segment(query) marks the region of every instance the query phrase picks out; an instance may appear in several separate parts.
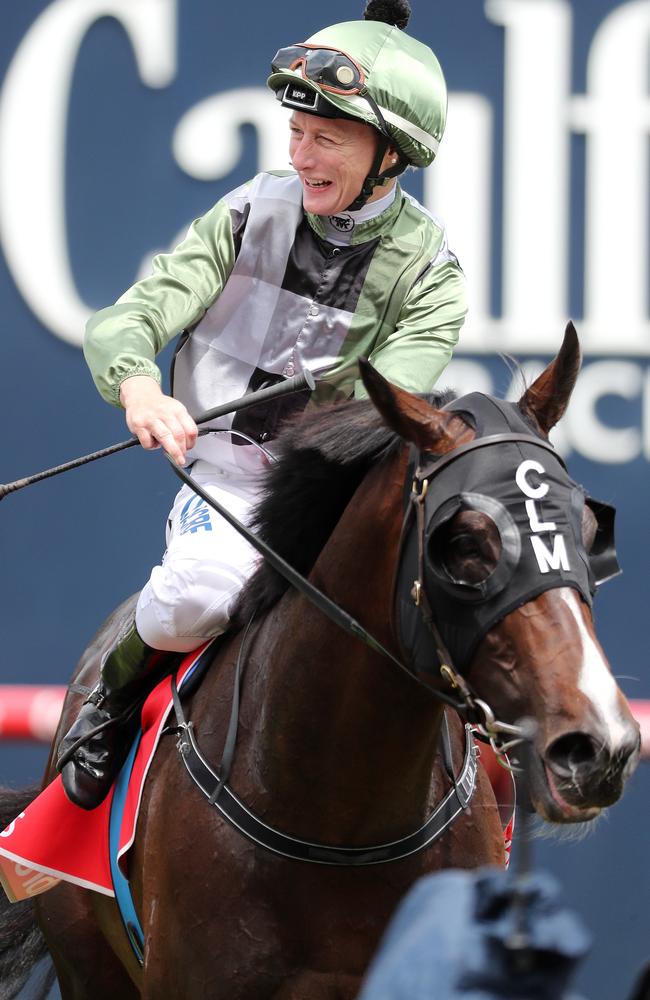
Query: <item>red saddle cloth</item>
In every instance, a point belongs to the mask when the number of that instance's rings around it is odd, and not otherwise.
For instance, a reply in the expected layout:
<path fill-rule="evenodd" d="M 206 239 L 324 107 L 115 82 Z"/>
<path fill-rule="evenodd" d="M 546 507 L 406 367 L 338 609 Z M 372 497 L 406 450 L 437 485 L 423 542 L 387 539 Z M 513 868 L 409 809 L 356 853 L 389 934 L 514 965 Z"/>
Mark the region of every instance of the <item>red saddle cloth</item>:
<path fill-rule="evenodd" d="M 8 897 L 12 902 L 31 897 L 47 890 L 63 880 L 114 897 L 109 858 L 109 823 L 113 790 L 95 810 L 84 810 L 70 802 L 64 792 L 61 779 L 58 775 L 31 804 L 0 833 L 0 881 Z M 142 736 L 134 762 L 121 824 L 118 857 L 121 861 L 133 843 L 144 782 L 163 729 L 172 707 L 171 677 L 166 677 L 152 691 L 142 709 Z M 177 673 L 179 685 L 208 644 L 186 656 Z"/>

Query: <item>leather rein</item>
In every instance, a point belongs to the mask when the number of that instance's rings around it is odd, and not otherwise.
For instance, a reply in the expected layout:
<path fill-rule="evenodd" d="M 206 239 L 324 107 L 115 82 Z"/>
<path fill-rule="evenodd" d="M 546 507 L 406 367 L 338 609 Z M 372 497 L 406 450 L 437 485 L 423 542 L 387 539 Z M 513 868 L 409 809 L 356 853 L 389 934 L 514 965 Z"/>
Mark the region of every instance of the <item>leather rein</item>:
<path fill-rule="evenodd" d="M 443 713 L 441 756 L 445 769 L 452 783 L 451 789 L 434 809 L 420 828 L 403 838 L 382 844 L 357 847 L 348 847 L 311 842 L 292 837 L 267 824 L 248 809 L 227 784 L 234 753 L 238 723 L 240 683 L 247 650 L 248 632 L 253 622 L 251 618 L 243 637 L 236 666 L 231 716 L 220 766 L 214 769 L 199 749 L 192 722 L 186 719 L 175 677 L 172 677 L 172 694 L 177 726 L 166 731 L 178 735 L 177 746 L 183 763 L 195 784 L 226 821 L 254 843 L 284 857 L 305 862 L 339 866 L 365 866 L 401 860 L 429 846 L 437 840 L 469 804 L 476 786 L 478 766 L 478 752 L 470 724 L 465 723 L 465 751 L 462 767 L 457 775 L 453 770 L 448 722 Z M 296 570 L 216 500 L 184 469 L 166 455 L 176 475 L 222 516 L 236 530 L 297 590 L 339 627 L 391 661 L 413 680 L 418 679 L 401 661 L 348 614 Z M 459 712 L 464 712 L 466 704 L 447 692 L 435 692 L 423 685 L 433 695 Z"/>

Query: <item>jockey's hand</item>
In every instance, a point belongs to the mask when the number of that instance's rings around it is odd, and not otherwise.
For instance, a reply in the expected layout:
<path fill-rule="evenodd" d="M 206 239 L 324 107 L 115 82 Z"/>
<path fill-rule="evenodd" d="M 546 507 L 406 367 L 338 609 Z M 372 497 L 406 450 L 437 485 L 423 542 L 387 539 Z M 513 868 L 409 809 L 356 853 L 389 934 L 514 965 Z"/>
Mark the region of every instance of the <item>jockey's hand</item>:
<path fill-rule="evenodd" d="M 125 410 L 126 422 L 130 431 L 137 436 L 142 446 L 146 449 L 163 448 L 178 465 L 184 465 L 187 450 L 193 447 L 196 442 L 198 430 L 194 420 L 180 401 L 164 394 L 155 379 L 147 375 L 137 375 L 124 380 L 120 387 L 120 401 Z"/>

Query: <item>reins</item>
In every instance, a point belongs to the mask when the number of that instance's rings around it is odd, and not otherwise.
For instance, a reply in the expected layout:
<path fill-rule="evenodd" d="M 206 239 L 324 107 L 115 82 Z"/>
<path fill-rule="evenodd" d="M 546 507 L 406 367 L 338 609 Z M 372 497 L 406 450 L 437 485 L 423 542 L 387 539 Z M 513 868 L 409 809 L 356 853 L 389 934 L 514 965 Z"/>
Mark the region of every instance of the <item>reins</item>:
<path fill-rule="evenodd" d="M 435 698 L 452 708 L 473 725 L 479 738 L 490 744 L 501 765 L 513 770 L 504 755 L 519 744 L 524 736 L 520 727 L 500 721 L 487 703 L 476 697 L 468 682 L 454 666 L 436 623 L 423 586 L 424 574 L 424 542 L 425 518 L 424 501 L 430 479 L 444 467 L 461 456 L 477 449 L 506 442 L 528 442 L 557 454 L 551 445 L 532 435 L 495 434 L 460 446 L 438 459 L 423 465 L 419 461 L 413 477 L 413 485 L 401 535 L 403 543 L 407 533 L 411 511 L 415 509 L 418 535 L 418 579 L 413 583 L 412 596 L 426 625 L 433 637 L 439 658 L 439 672 L 444 681 L 460 694 L 458 698 L 448 692 L 427 685 L 397 657 L 357 621 L 308 580 L 197 483 L 191 475 L 166 454 L 168 460 L 177 476 L 215 510 L 265 558 L 274 569 L 336 625 L 391 662 Z M 502 741 L 503 735 L 509 737 L 507 744 Z"/>
<path fill-rule="evenodd" d="M 226 821 L 252 842 L 276 854 L 292 860 L 337 866 L 364 866 L 399 861 L 430 846 L 446 831 L 460 813 L 468 807 L 476 786 L 478 766 L 478 754 L 472 725 L 465 722 L 465 752 L 462 768 L 458 774 L 454 773 L 448 724 L 444 712 L 441 730 L 442 760 L 452 786 L 419 829 L 401 838 L 382 844 L 348 847 L 313 842 L 290 836 L 271 826 L 252 812 L 227 784 L 234 756 L 238 723 L 241 680 L 248 648 L 248 638 L 255 616 L 249 620 L 242 637 L 235 668 L 231 713 L 220 767 L 214 770 L 199 748 L 192 722 L 186 719 L 175 676 L 171 680 L 172 700 L 177 726 L 166 731 L 178 735 L 177 746 L 185 767 L 195 784 Z M 177 476 L 211 506 L 261 554 L 275 570 L 337 626 L 389 660 L 436 698 L 464 714 L 473 709 L 475 703 L 468 688 L 460 690 L 464 697 L 462 702 L 446 692 L 435 691 L 424 684 L 392 653 L 362 626 L 301 574 L 217 501 L 168 455 L 166 455 Z"/>
<path fill-rule="evenodd" d="M 337 626 L 392 662 L 411 679 L 421 683 L 408 668 L 389 650 L 378 640 L 371 635 L 359 622 L 342 609 L 287 562 L 272 548 L 248 528 L 219 502 L 212 497 L 187 471 L 179 466 L 170 456 L 166 455 L 176 475 L 214 509 L 266 559 L 272 567 Z M 466 707 L 463 702 L 444 692 L 439 692 L 422 685 L 434 696 L 459 712 L 463 712 Z"/>
<path fill-rule="evenodd" d="M 468 682 L 452 665 L 452 660 L 435 621 L 424 587 L 424 560 L 425 500 L 430 478 L 451 462 L 470 451 L 497 443 L 524 440 L 556 453 L 551 445 L 529 435 L 500 434 L 470 442 L 423 466 L 419 461 L 413 475 L 411 491 L 401 533 L 400 556 L 413 513 L 416 518 L 418 542 L 418 578 L 413 583 L 411 595 L 435 643 L 441 677 L 452 689 L 459 692 L 459 699 L 444 690 L 435 689 L 421 681 L 416 674 L 350 615 L 342 609 L 206 491 L 190 474 L 164 453 L 176 475 L 220 515 L 261 554 L 276 571 L 338 627 L 387 659 L 432 696 L 452 708 L 471 723 L 478 738 L 490 744 L 500 764 L 510 770 L 514 770 L 505 755 L 523 740 L 520 727 L 499 721 L 488 704 L 475 696 Z M 58 766 L 65 764 L 88 738 L 119 721 L 122 717 L 102 724 L 73 744 Z M 255 442 L 247 438 L 270 458 L 274 457 Z M 503 735 L 509 737 L 508 743 L 501 742 Z M 135 709 L 130 705 L 129 714 Z"/>

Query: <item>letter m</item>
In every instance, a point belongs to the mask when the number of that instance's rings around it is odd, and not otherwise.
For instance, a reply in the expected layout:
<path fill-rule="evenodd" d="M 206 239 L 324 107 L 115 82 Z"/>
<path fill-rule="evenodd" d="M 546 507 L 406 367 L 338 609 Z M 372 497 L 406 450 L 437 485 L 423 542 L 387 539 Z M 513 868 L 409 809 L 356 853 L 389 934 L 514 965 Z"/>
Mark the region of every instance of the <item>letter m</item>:
<path fill-rule="evenodd" d="M 557 570 L 561 568 L 567 571 L 570 569 L 564 538 L 560 533 L 553 537 L 553 548 L 551 553 L 543 540 L 538 536 L 532 536 L 531 541 L 540 571 L 546 574 L 550 569 Z"/>

